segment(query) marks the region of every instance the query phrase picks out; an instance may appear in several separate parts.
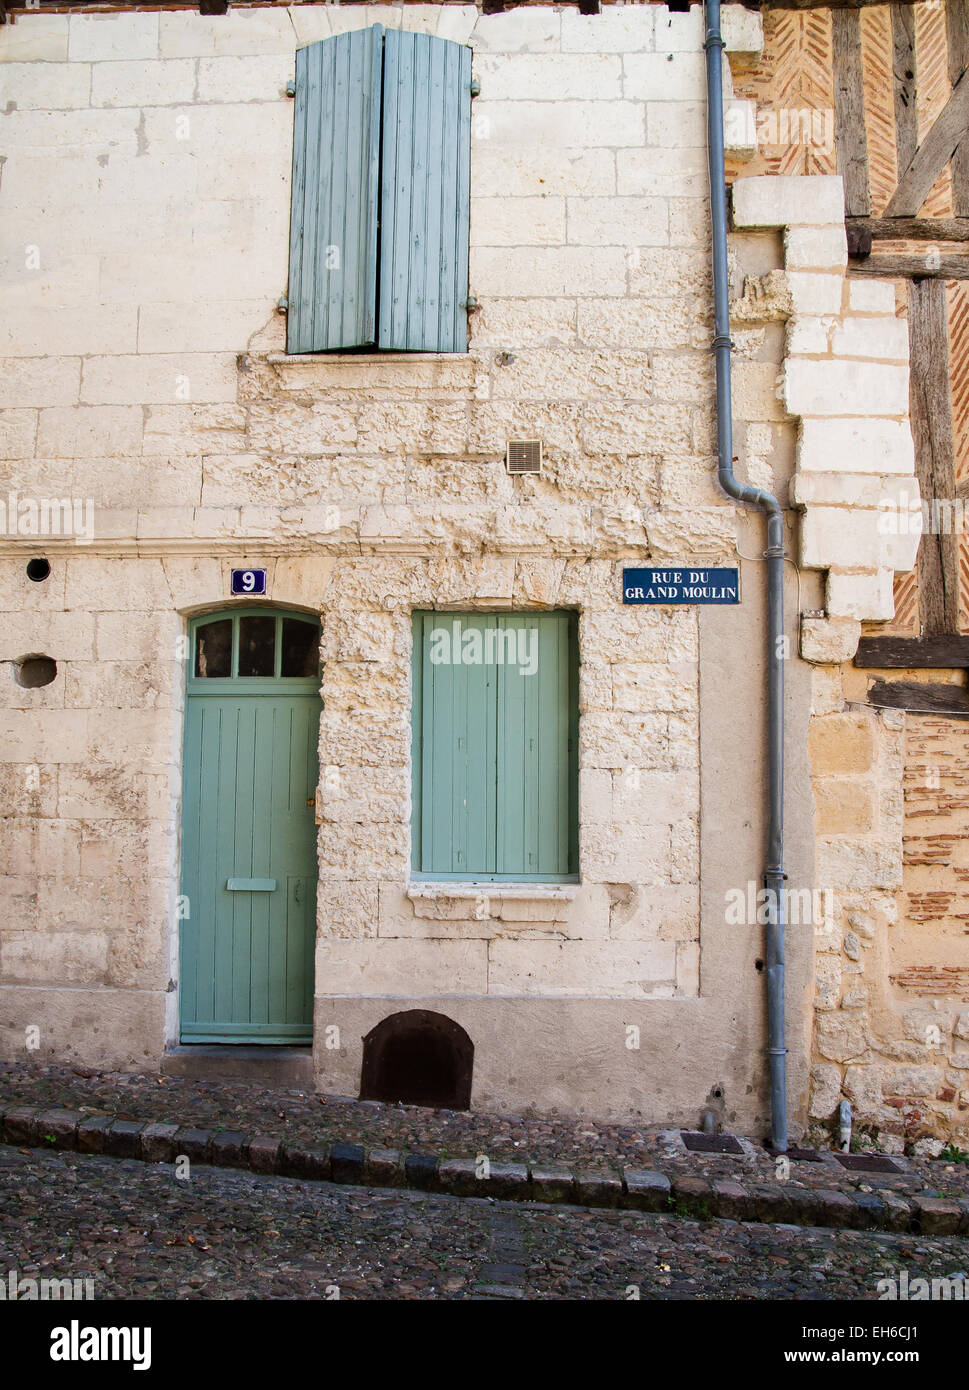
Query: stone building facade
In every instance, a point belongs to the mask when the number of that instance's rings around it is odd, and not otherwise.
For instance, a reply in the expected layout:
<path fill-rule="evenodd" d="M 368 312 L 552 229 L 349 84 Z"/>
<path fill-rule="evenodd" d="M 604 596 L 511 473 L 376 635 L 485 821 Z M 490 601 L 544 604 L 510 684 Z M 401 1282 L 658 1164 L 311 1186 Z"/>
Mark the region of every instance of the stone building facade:
<path fill-rule="evenodd" d="M 964 845 L 966 765 L 964 719 L 957 713 L 966 686 L 964 668 L 867 669 L 865 656 L 857 656 L 859 635 L 918 638 L 921 631 L 917 572 L 909 567 L 896 571 L 893 595 L 884 592 L 881 612 L 860 613 L 861 628 L 842 623 L 844 642 L 810 643 L 816 689 L 810 748 L 818 843 L 818 879 L 832 895 L 834 930 L 818 935 L 810 1117 L 812 1132 L 824 1134 L 842 1098 L 851 1102 L 856 1134 L 886 1151 L 938 1152 L 946 1140 L 966 1148 L 969 1051 Z M 753 159 L 732 162 L 731 174 L 834 174 L 836 167 L 834 131 L 823 123 L 835 104 L 832 13 L 774 10 L 764 14 L 764 49 L 738 76 L 737 91 L 756 102 L 760 145 Z M 910 548 L 925 518 L 931 528 L 958 510 L 969 469 L 968 282 L 947 281 L 949 406 L 954 446 L 955 496 L 918 498 L 909 481 L 910 453 L 903 427 L 883 456 L 901 484 L 882 493 L 869 489 L 868 504 L 884 508 L 882 534 Z M 860 61 L 872 215 L 883 217 L 900 172 L 892 98 L 893 47 L 891 7 L 875 4 L 860 13 Z M 937 61 L 952 37 L 947 6 L 915 5 L 912 12 L 918 83 L 917 131 L 921 141 L 947 101 L 955 74 Z M 850 292 L 868 312 L 894 314 L 895 359 L 901 362 L 910 306 L 906 282 L 854 280 Z M 947 165 L 931 188 L 919 215 L 927 219 L 951 217 L 956 209 L 953 173 Z M 954 582 L 961 614 L 958 632 L 968 631 L 964 540 L 958 540 L 961 556 Z M 916 695 L 920 686 L 951 694 L 949 714 L 935 713 Z M 877 708 L 892 697 L 888 686 L 910 691 L 909 708 Z M 779 138 L 785 118 L 796 139 Z M 818 626 L 807 618 L 802 633 Z"/>
<path fill-rule="evenodd" d="M 717 488 L 702 11 L 607 5 L 597 16 L 540 4 L 493 15 L 453 4 L 233 6 L 225 17 L 178 9 L 18 15 L 0 34 L 7 156 L 0 193 L 8 258 L 0 430 L 8 519 L 2 549 L 5 909 L 0 927 L 0 1035 L 4 1055 L 149 1070 L 185 1043 L 184 1015 L 186 724 L 197 619 L 267 610 L 321 621 L 312 1046 L 313 1084 L 330 1092 L 358 1094 L 365 1037 L 393 1015 L 422 1010 L 455 1023 L 474 1044 L 471 1105 L 696 1125 L 705 1110 L 752 1134 L 767 1117 L 762 922 L 727 907 L 757 891 L 763 869 L 764 579 L 762 524 Z M 788 931 L 788 1079 L 795 1128 L 828 1118 L 843 1093 L 885 1118 L 867 1033 L 886 982 L 902 884 L 904 715 L 855 708 L 849 666 L 863 623 L 891 618 L 893 577 L 913 565 L 918 529 L 883 527 L 886 502 L 918 511 L 908 407 L 907 340 L 892 285 L 848 280 L 840 178 L 742 173 L 755 150 L 753 105 L 730 94 L 730 70 L 750 73 L 764 40 L 758 15 L 728 6 L 725 21 L 733 193 L 734 414 L 740 473 L 782 498 L 789 528 L 787 694 L 789 883 L 813 905 Z M 296 48 L 373 24 L 470 46 L 472 59 L 469 351 L 286 354 L 289 236 Z M 415 613 L 524 616 L 559 611 L 577 615 L 577 873 L 548 876 L 415 874 Z M 734 607 L 624 606 L 622 567 L 738 565 L 743 602 Z M 960 1059 L 928 1060 L 918 1040 L 890 1057 L 896 1094 L 927 1094 Z M 90 527 L 32 533 L 20 501 L 66 497 Z M 505 467 L 508 440 L 542 440 L 542 472 L 514 477 Z M 232 571 L 266 571 L 265 597 L 232 595 Z M 57 662 L 55 679 L 33 684 L 38 656 Z M 27 561 L 46 560 L 48 577 L 30 578 Z"/>

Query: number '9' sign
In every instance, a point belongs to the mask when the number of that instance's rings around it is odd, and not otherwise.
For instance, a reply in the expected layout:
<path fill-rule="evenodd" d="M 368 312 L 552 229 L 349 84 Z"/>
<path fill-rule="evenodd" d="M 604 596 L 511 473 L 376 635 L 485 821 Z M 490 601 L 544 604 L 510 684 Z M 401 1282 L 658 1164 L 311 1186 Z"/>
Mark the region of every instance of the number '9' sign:
<path fill-rule="evenodd" d="M 231 591 L 232 595 L 241 594 L 266 594 L 266 571 L 262 569 L 247 569 L 243 570 L 231 570 Z"/>

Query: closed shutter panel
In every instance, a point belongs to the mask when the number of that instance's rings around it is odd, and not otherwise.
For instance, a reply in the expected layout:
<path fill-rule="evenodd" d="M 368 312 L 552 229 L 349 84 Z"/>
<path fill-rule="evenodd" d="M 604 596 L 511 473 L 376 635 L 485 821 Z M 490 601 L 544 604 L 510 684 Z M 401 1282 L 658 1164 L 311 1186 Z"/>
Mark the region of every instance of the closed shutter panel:
<path fill-rule="evenodd" d="M 287 337 L 287 352 L 299 353 L 365 346 L 375 342 L 377 262 L 377 207 L 379 164 L 382 27 L 377 25 L 317 42 L 296 52 L 296 86 Z"/>
<path fill-rule="evenodd" d="M 477 634 L 477 640 L 483 643 L 485 628 L 494 626 L 494 619 L 484 615 L 423 614 L 419 618 L 423 628 L 419 652 L 422 665 L 420 855 L 420 869 L 426 873 L 468 877 L 488 871 L 495 861 L 496 781 L 496 669 L 483 663 L 434 662 L 435 652 L 460 656 L 465 634 Z M 435 638 L 435 633 L 446 633 L 446 639 Z"/>
<path fill-rule="evenodd" d="M 379 347 L 383 349 L 466 352 L 470 189 L 471 52 L 466 46 L 423 34 L 391 31 L 386 34 L 383 88 L 383 147 L 382 152 Z"/>
<path fill-rule="evenodd" d="M 497 667 L 498 705 L 498 740 L 497 873 L 512 877 L 565 876 L 576 870 L 572 855 L 575 745 L 571 724 L 574 701 L 573 618 L 568 612 L 498 616 L 499 642 L 504 644 L 504 660 Z"/>
<path fill-rule="evenodd" d="M 416 614 L 414 702 L 415 763 L 414 872 L 431 877 L 469 878 L 560 879 L 577 874 L 577 652 L 574 614 L 560 612 L 535 614 Z M 469 664 L 453 659 L 463 653 L 477 658 Z"/>

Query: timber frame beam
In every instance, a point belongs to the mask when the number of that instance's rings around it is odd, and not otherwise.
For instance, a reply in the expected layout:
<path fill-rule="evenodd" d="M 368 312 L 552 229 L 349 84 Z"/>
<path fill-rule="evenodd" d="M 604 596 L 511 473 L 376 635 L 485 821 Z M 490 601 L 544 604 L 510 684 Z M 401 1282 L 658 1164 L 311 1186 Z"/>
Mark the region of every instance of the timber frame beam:
<path fill-rule="evenodd" d="M 918 279 L 909 286 L 910 418 L 915 449 L 916 469 L 923 503 L 952 502 L 956 497 L 955 456 L 949 382 L 949 351 L 945 283 L 940 279 Z M 950 526 L 938 525 L 923 532 L 918 548 L 917 565 L 920 625 L 923 635 L 958 634 L 960 625 L 959 564 L 960 535 Z"/>
<path fill-rule="evenodd" d="M 969 279 L 969 0 L 944 0 L 949 97 L 929 128 L 920 130 L 918 112 L 918 56 L 914 5 L 890 3 L 896 184 L 881 215 L 872 217 L 861 49 L 861 18 L 857 6 L 832 11 L 835 122 L 837 166 L 843 178 L 849 275 L 908 280 L 910 417 L 921 496 L 932 517 L 958 500 L 951 394 L 946 281 Z M 960 534 L 933 524 L 922 533 L 917 560 L 920 640 L 862 639 L 856 665 L 969 668 L 969 638 L 960 637 Z M 952 217 L 920 218 L 920 210 L 948 164 L 951 176 Z M 916 691 L 882 685 L 879 694 L 883 703 L 915 699 Z M 943 690 L 917 696 L 942 711 L 951 694 Z M 871 254 L 877 242 L 894 242 L 884 253 Z M 964 714 L 966 694 L 957 696 Z"/>
<path fill-rule="evenodd" d="M 891 636 L 861 637 L 853 662 L 854 666 L 869 669 L 969 669 L 969 636 L 945 636 L 910 638 Z"/>
<path fill-rule="evenodd" d="M 897 234 L 904 238 L 969 241 L 969 36 L 969 0 L 946 0 L 946 38 L 950 94 L 937 118 L 919 139 L 915 13 L 912 3 L 891 3 L 893 97 L 898 181 L 880 218 L 872 219 L 866 128 L 859 5 L 832 9 L 834 101 L 838 172 L 843 176 L 850 253 L 867 255 L 871 241 Z M 937 229 L 918 214 L 946 164 L 951 166 L 954 218 L 940 220 Z"/>
<path fill-rule="evenodd" d="M 841 9 L 832 13 L 833 41 L 833 72 L 837 166 L 844 183 L 845 212 L 847 217 L 868 217 L 871 212 L 870 182 L 865 119 L 860 17 L 857 10 Z"/>
<path fill-rule="evenodd" d="M 892 255 L 851 256 L 848 263 L 848 274 L 851 278 L 874 277 L 913 280 L 956 280 L 969 279 L 969 255 L 955 256 L 951 255 L 907 254 Z"/>
<path fill-rule="evenodd" d="M 887 217 L 846 217 L 846 229 L 861 239 L 867 234 L 869 241 L 886 240 L 925 241 L 934 243 L 957 242 L 969 242 L 969 217 L 963 216 L 949 218 Z M 855 254 L 866 254 L 860 250 Z"/>
<path fill-rule="evenodd" d="M 962 70 L 944 107 L 921 142 L 914 150 L 885 209 L 885 217 L 916 217 L 939 175 L 958 149 L 969 129 L 969 71 Z M 904 155 L 901 143 L 903 130 L 899 129 L 899 156 Z M 902 7 L 893 6 L 893 11 Z"/>

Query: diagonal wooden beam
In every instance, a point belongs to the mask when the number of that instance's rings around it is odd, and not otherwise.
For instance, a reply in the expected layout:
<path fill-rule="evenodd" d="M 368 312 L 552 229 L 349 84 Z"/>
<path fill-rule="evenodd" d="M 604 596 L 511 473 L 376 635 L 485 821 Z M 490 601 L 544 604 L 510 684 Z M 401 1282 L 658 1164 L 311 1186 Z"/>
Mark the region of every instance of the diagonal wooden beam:
<path fill-rule="evenodd" d="M 871 209 L 869 173 L 864 106 L 860 17 L 857 10 L 841 9 L 832 11 L 835 124 L 837 168 L 843 179 L 845 198 L 845 215 L 849 217 L 869 216 Z"/>
<path fill-rule="evenodd" d="M 969 72 L 963 71 L 948 100 L 901 176 L 884 213 L 885 217 L 904 216 L 916 217 L 941 171 L 963 139 L 969 126 Z"/>
<path fill-rule="evenodd" d="M 953 504 L 956 497 L 954 449 L 949 389 L 947 304 L 945 283 L 940 279 L 913 280 L 908 291 L 910 362 L 910 417 L 915 450 L 916 471 L 924 504 Z M 917 563 L 920 618 L 922 635 L 955 634 L 959 632 L 959 535 L 940 528 L 939 533 L 924 532 L 919 543 Z"/>

